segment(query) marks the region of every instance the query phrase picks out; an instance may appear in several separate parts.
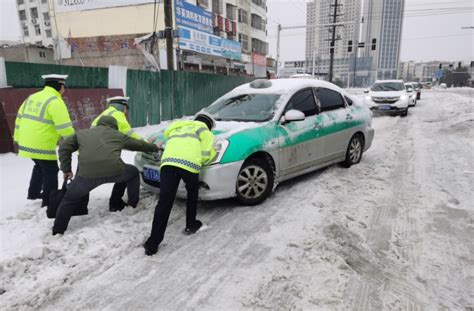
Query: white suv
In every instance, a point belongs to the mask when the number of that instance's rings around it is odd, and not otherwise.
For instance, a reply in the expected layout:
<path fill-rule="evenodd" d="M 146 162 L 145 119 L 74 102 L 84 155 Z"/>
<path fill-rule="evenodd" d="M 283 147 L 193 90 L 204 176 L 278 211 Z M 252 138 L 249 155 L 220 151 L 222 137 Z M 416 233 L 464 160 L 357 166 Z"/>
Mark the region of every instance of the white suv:
<path fill-rule="evenodd" d="M 377 80 L 371 88 L 364 91 L 366 94 L 365 102 L 371 110 L 376 110 L 382 112 L 399 112 L 401 117 L 407 116 L 410 99 L 405 87 L 403 80 Z"/>

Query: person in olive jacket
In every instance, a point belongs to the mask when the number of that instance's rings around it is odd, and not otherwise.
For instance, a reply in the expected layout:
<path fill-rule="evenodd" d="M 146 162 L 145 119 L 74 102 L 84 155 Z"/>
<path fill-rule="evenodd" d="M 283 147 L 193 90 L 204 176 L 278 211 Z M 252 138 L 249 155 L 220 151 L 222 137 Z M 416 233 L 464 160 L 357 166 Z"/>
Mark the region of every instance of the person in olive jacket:
<path fill-rule="evenodd" d="M 70 219 L 82 198 L 95 188 L 106 183 L 115 183 L 109 203 L 109 211 L 117 211 L 123 209 L 126 204 L 121 200 L 126 188 L 128 196 L 128 205 L 135 207 L 138 203 L 140 182 L 139 171 L 135 166 L 124 163 L 121 158 L 121 150 L 125 149 L 133 151 L 158 152 L 158 146 L 123 134 L 118 131 L 117 121 L 112 116 L 104 116 L 99 119 L 96 127 L 80 131 L 76 134 L 67 138 L 59 148 L 60 167 L 64 174 L 64 179 L 72 179 L 71 159 L 73 151 L 79 151 L 77 175 L 69 185 L 66 193 L 58 209 L 53 228 L 53 234 L 63 234 L 66 230 Z"/>

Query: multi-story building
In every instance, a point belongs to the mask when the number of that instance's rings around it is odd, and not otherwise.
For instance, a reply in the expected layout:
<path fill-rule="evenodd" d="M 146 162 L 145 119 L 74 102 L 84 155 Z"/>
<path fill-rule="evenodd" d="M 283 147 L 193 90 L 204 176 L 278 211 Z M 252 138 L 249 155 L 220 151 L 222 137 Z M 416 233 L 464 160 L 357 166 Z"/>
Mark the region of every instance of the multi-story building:
<path fill-rule="evenodd" d="M 187 70 L 226 73 L 242 73 L 265 75 L 266 63 L 265 59 L 268 49 L 266 41 L 266 2 L 262 0 L 173 0 L 174 27 L 180 34 L 174 38 L 175 68 Z M 145 56 L 135 43 L 135 39 L 140 37 L 144 38 L 155 31 L 159 34 L 164 28 L 164 8 L 163 1 L 158 1 L 156 5 L 154 0 L 94 1 L 90 0 L 70 2 L 60 0 L 50 0 L 53 4 L 51 15 L 58 37 L 66 38 L 72 48 L 72 58 L 61 60 L 67 64 L 100 66 L 121 65 L 137 69 L 145 67 L 151 55 Z M 145 40 L 143 46 L 145 51 L 152 52 L 162 68 L 166 68 L 165 40 L 159 38 L 153 41 Z"/>
<path fill-rule="evenodd" d="M 392 79 L 397 78 L 401 46 L 401 39 L 405 0 L 364 0 L 362 17 L 363 21 L 361 34 L 362 40 L 365 44 L 365 48 L 360 51 L 359 54 L 369 66 L 362 72 L 357 72 L 357 78 L 362 80 L 362 83 L 366 85 L 373 83 L 377 79 Z"/>
<path fill-rule="evenodd" d="M 329 72 L 330 48 L 330 44 L 332 36 L 332 27 L 324 26 L 333 23 L 334 9 L 335 0 L 315 0 L 307 4 L 307 24 L 306 49 L 305 53 L 306 65 L 309 71 L 313 72 L 313 63 L 315 67 L 314 72 L 325 75 Z M 337 10 L 337 22 L 344 25 L 336 27 L 336 39 L 334 47 L 334 68 L 333 70 L 335 79 L 348 82 L 349 76 L 350 61 L 356 51 L 357 43 L 359 36 L 359 24 L 361 8 L 361 0 L 339 0 Z"/>
<path fill-rule="evenodd" d="M 48 0 L 16 0 L 18 14 L 20 22 L 20 29 L 24 43 L 26 43 L 49 47 L 53 47 L 53 39 Z"/>

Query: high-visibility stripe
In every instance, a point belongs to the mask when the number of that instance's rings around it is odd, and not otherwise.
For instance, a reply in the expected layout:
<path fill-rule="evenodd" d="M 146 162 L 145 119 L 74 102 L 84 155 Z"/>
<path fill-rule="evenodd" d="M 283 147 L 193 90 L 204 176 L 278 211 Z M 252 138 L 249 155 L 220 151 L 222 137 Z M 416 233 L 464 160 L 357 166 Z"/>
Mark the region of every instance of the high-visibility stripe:
<path fill-rule="evenodd" d="M 15 129 L 19 129 L 21 127 L 19 125 L 15 125 Z"/>
<path fill-rule="evenodd" d="M 47 120 L 47 119 L 35 116 L 24 113 L 22 117 L 23 118 L 28 119 L 39 122 L 43 123 L 48 124 L 54 125 L 54 122 L 51 120 Z"/>
<path fill-rule="evenodd" d="M 199 165 L 183 159 L 173 158 L 164 158 L 166 159 L 162 159 L 161 162 L 162 165 L 168 163 L 174 163 L 183 165 L 198 171 L 201 169 L 201 166 Z"/>
<path fill-rule="evenodd" d="M 133 130 L 129 130 L 126 134 L 126 135 L 130 136 L 135 132 Z"/>
<path fill-rule="evenodd" d="M 43 105 L 42 109 L 40 113 L 39 117 L 44 119 L 46 112 L 47 107 L 51 101 L 52 101 L 58 98 L 55 96 L 51 96 L 53 97 L 48 98 Z"/>
<path fill-rule="evenodd" d="M 210 151 L 202 151 L 201 154 L 203 157 L 209 157 L 210 155 Z"/>
<path fill-rule="evenodd" d="M 19 150 L 31 153 L 40 154 L 52 155 L 56 155 L 56 150 L 49 150 L 39 149 L 31 148 L 19 145 Z"/>
<path fill-rule="evenodd" d="M 199 139 L 199 138 L 197 134 L 190 133 L 186 133 L 186 134 L 173 135 L 168 139 L 170 140 L 174 138 L 192 138 L 200 140 Z"/>
<path fill-rule="evenodd" d="M 22 118 L 22 114 L 17 114 L 17 118 L 20 119 Z"/>
<path fill-rule="evenodd" d="M 199 128 L 196 132 L 196 133 L 198 136 L 203 132 L 209 130 L 206 128 L 200 127 L 202 128 Z"/>
<path fill-rule="evenodd" d="M 64 128 L 72 127 L 72 122 L 69 122 L 64 124 L 58 125 L 55 126 L 57 130 L 66 129 Z"/>
<path fill-rule="evenodd" d="M 119 112 L 117 110 L 113 110 L 106 114 L 108 116 L 112 116 L 115 112 Z"/>

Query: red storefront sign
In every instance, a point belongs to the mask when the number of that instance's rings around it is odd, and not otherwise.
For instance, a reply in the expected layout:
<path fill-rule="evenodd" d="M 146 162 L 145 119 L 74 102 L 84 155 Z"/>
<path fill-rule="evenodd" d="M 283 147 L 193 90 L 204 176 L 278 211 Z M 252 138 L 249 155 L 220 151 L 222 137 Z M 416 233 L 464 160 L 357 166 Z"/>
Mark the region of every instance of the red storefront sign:
<path fill-rule="evenodd" d="M 227 18 L 225 18 L 225 31 L 227 32 L 231 32 L 231 27 L 230 20 Z"/>
<path fill-rule="evenodd" d="M 255 65 L 266 66 L 266 56 L 261 54 L 255 53 L 256 52 L 252 53 L 252 61 Z"/>
<path fill-rule="evenodd" d="M 224 24 L 223 17 L 219 15 L 218 18 L 218 27 L 220 31 L 224 31 Z"/>
<path fill-rule="evenodd" d="M 237 26 L 236 21 L 232 21 L 232 33 L 235 35 L 237 32 Z"/>

